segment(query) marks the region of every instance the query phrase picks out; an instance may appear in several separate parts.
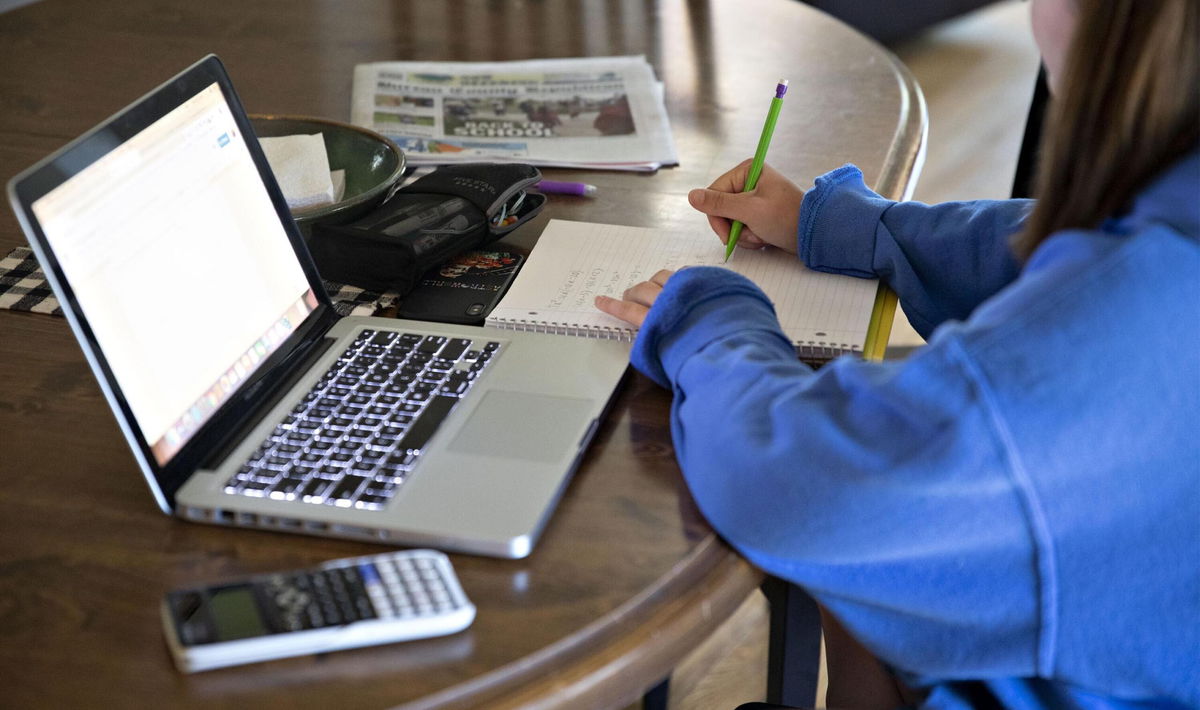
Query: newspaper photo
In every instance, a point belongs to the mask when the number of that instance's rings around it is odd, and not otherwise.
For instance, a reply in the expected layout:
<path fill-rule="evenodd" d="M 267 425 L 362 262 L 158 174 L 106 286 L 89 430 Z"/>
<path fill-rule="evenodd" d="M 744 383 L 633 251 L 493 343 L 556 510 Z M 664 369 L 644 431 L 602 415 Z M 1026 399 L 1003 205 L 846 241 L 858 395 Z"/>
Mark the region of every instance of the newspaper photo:
<path fill-rule="evenodd" d="M 482 63 L 438 62 L 388 62 L 356 65 L 352 94 L 352 122 L 384 134 L 399 145 L 412 165 L 431 165 L 475 161 L 520 162 L 546 166 L 649 171 L 678 162 L 663 99 L 663 88 L 643 56 Z"/>

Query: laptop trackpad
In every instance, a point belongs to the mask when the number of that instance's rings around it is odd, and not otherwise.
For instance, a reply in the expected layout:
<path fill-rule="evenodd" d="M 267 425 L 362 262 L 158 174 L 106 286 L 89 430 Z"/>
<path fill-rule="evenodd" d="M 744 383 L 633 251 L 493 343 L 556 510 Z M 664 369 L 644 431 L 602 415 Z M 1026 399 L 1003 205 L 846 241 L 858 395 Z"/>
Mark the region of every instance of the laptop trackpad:
<path fill-rule="evenodd" d="M 492 457 L 502 457 L 549 463 L 560 461 L 567 452 L 573 453 L 590 421 L 594 405 L 591 400 L 493 390 L 488 392 L 448 448 L 452 451 Z"/>

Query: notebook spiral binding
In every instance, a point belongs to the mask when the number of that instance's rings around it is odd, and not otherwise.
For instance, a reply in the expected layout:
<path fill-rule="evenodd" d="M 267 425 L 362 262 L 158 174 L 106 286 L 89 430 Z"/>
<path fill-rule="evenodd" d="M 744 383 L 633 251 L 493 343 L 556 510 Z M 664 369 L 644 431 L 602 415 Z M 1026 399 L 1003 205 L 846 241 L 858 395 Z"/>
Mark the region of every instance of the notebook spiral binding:
<path fill-rule="evenodd" d="M 859 351 L 859 349 L 846 344 L 841 344 L 840 346 L 826 345 L 801 344 L 796 347 L 797 355 L 801 360 L 824 361 L 831 360 L 841 355 Z"/>
<path fill-rule="evenodd" d="M 630 342 L 636 337 L 636 330 L 629 328 L 591 325 L 554 321 L 540 321 L 512 318 L 494 318 L 487 323 L 492 326 L 515 331 L 567 335 Z M 796 344 L 797 359 L 811 363 L 823 363 L 844 354 L 860 352 L 859 348 L 848 344 L 819 344 L 811 343 Z"/>
<path fill-rule="evenodd" d="M 630 328 L 599 326 L 552 321 L 534 321 L 523 319 L 501 318 L 493 318 L 487 324 L 504 329 L 527 332 L 569 335 L 608 340 L 616 340 L 630 342 L 634 339 L 636 332 Z"/>

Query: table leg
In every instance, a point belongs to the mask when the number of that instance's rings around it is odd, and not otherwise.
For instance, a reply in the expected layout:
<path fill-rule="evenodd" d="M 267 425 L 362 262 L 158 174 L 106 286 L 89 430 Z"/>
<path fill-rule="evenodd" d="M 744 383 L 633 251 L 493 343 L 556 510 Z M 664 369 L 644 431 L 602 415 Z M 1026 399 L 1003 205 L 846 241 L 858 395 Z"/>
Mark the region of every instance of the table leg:
<path fill-rule="evenodd" d="M 644 693 L 642 706 L 643 710 L 667 710 L 668 706 L 670 676 L 667 676 L 660 683 Z"/>
<path fill-rule="evenodd" d="M 799 587 L 779 578 L 768 577 L 761 587 L 770 605 L 770 626 L 768 668 L 767 702 L 808 708 L 815 707 L 820 658 L 821 625 L 819 608 L 813 599 Z"/>

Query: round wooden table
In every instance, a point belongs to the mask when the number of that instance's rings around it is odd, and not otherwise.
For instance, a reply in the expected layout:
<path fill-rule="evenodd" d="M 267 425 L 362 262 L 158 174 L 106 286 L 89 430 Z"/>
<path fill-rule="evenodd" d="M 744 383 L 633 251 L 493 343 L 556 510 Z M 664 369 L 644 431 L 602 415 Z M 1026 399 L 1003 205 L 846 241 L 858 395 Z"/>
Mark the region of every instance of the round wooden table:
<path fill-rule="evenodd" d="M 326 707 L 620 707 L 657 683 L 757 587 L 762 577 L 714 535 L 694 507 L 674 458 L 668 423 L 669 394 L 635 372 L 624 383 L 608 418 L 532 556 L 519 562 L 455 555 L 454 565 L 480 613 L 469 630 L 451 637 L 272 662 L 185 676 L 173 670 L 162 636 L 157 604 L 165 591 L 178 586 L 379 551 L 369 544 L 184 523 L 158 512 L 64 318 L 0 310 L 0 704 L 15 707 L 147 706 Z M 0 15 L 0 179 L 14 175 L 209 52 L 222 56 L 249 112 L 348 118 L 353 65 L 384 60 L 496 60 L 644 54 L 665 84 L 667 106 L 681 165 L 649 174 L 546 170 L 549 178 L 585 180 L 600 187 L 593 199 L 554 196 L 541 217 L 510 240 L 528 249 L 549 217 L 677 229 L 707 229 L 684 196 L 752 154 L 776 79 L 789 78 L 791 85 L 768 161 L 801 184 L 845 162 L 856 162 L 879 192 L 899 199 L 917 171 L 926 122 L 921 94 L 905 69 L 882 48 L 831 18 L 793 0 L 598 2 L 583 0 L 319 1 L 135 0 L 98 4 L 88 0 L 43 0 Z M 0 213 L 0 257 L 25 241 L 10 211 Z"/>

